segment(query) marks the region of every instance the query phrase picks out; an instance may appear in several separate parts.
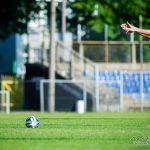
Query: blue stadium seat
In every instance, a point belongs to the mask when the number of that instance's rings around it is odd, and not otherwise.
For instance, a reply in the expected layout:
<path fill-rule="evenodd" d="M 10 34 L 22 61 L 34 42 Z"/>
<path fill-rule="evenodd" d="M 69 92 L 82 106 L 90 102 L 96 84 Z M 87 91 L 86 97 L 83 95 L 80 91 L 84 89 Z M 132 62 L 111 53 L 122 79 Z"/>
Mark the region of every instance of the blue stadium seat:
<path fill-rule="evenodd" d="M 89 70 L 85 70 L 83 73 L 85 77 L 86 76 L 91 77 L 106 81 L 106 86 L 109 88 L 115 88 L 119 93 L 120 91 L 120 86 L 121 72 L 119 71 L 112 71 L 110 72 L 106 70 L 105 71 L 95 72 L 90 72 Z M 127 71 L 125 72 L 123 72 L 123 92 L 126 94 L 139 94 L 140 92 L 140 74 L 139 72 L 135 72 L 131 73 Z M 150 72 L 147 72 L 143 73 L 143 92 L 146 94 L 150 94 Z M 114 81 L 116 82 L 111 82 Z"/>
<path fill-rule="evenodd" d="M 133 73 L 132 76 L 132 80 L 137 81 L 141 80 L 140 79 L 140 74 L 138 73 Z"/>
<path fill-rule="evenodd" d="M 89 70 L 84 70 L 83 75 L 85 76 L 89 76 L 90 74 Z"/>

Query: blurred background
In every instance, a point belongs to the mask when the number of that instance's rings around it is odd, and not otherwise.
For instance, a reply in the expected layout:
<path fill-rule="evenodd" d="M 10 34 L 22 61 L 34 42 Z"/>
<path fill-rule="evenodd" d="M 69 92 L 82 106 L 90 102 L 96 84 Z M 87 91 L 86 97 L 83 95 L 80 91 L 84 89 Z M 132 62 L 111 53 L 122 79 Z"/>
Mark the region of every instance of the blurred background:
<path fill-rule="evenodd" d="M 0 3 L 0 111 L 5 112 L 10 105 L 10 111 L 46 111 L 50 112 L 59 111 L 78 111 L 83 109 L 83 112 L 90 111 L 150 111 L 150 43 L 148 38 L 144 38 L 137 34 L 125 34 L 119 26 L 127 21 L 136 26 L 142 28 L 150 28 L 149 0 L 134 0 L 130 1 L 126 0 L 71 0 L 11 0 L 7 1 L 1 0 Z"/>

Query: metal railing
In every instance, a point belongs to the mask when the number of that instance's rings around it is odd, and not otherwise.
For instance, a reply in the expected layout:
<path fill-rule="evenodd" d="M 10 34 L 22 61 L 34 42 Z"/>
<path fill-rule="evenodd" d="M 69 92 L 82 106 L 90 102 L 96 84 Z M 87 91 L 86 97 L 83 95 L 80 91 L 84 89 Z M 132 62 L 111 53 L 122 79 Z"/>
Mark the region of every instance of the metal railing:
<path fill-rule="evenodd" d="M 1 91 L 0 92 L 0 110 L 3 111 L 4 111 L 4 106 L 6 109 L 6 114 L 9 114 L 10 112 L 10 92 L 5 90 Z"/>
<path fill-rule="evenodd" d="M 150 62 L 150 56 L 146 54 L 141 62 L 140 58 L 140 48 L 142 43 L 143 51 L 143 53 L 147 53 L 148 54 L 148 52 L 150 48 L 150 42 L 144 42 L 140 43 L 139 41 L 131 41 L 133 42 L 127 41 L 82 41 L 80 42 L 74 42 L 73 47 L 68 47 L 61 42 L 57 42 L 56 45 L 56 64 L 55 68 L 56 72 L 62 76 L 67 79 L 86 79 L 83 75 L 88 69 L 91 73 L 92 72 L 97 69 L 96 68 L 95 62 L 99 64 L 106 64 L 119 63 L 126 64 L 130 63 L 138 68 L 140 68 L 136 65 L 140 63 L 146 63 Z M 39 57 L 42 53 L 44 53 L 44 55 L 35 60 L 33 59 L 35 63 L 39 63 L 44 65 L 48 67 L 49 65 L 49 61 L 50 61 L 48 53 L 48 49 L 40 50 L 40 48 L 38 53 L 37 49 L 35 54 L 38 54 Z M 94 79 L 93 77 L 87 78 L 88 79 Z"/>
<path fill-rule="evenodd" d="M 85 108 L 87 108 L 87 102 L 90 98 L 92 102 L 91 106 L 93 111 L 145 111 L 149 111 L 150 109 L 150 72 L 129 71 L 123 72 L 120 71 L 116 72 L 109 72 L 107 71 L 106 73 L 100 72 L 99 75 L 96 80 L 57 80 L 53 81 L 49 80 L 41 80 L 40 85 L 41 98 L 41 102 L 42 104 L 46 101 L 47 86 L 53 82 L 54 82 L 57 88 L 61 88 L 61 90 L 56 90 L 56 91 L 55 95 L 59 97 L 58 101 L 63 103 L 64 102 L 60 100 L 66 99 L 65 100 L 71 101 L 71 98 L 67 97 L 64 96 L 65 91 L 73 94 L 76 100 L 76 101 L 80 99 L 81 101 L 81 99 L 85 101 Z M 44 106 L 42 105 L 41 110 L 44 111 Z M 58 92 L 63 91 L 63 94 Z"/>
<path fill-rule="evenodd" d="M 52 81 L 43 79 L 20 81 L 11 83 L 11 88 L 14 92 L 12 93 L 10 90 L 10 107 L 11 111 L 28 110 L 36 110 L 47 111 L 48 101 L 48 87 L 51 82 L 55 83 L 55 93 L 56 111 L 75 111 L 74 107 L 76 102 L 79 100 L 85 100 L 85 111 L 150 111 L 150 71 L 139 72 L 141 71 L 128 71 L 124 72 L 120 71 L 114 72 L 116 71 L 99 71 L 96 75 L 93 71 L 93 76 L 97 79 L 95 80 L 58 80 Z M 3 110 L 6 111 L 6 101 L 3 101 Z M 0 97 L 2 99 L 6 99 L 6 97 Z M 87 74 L 86 73 L 85 78 Z"/>
<path fill-rule="evenodd" d="M 150 42 L 146 41 L 142 41 L 142 43 L 138 41 L 82 41 L 80 42 L 74 42 L 73 50 L 74 48 L 82 57 L 82 55 L 90 59 L 95 62 L 119 62 L 124 63 L 131 62 L 133 63 L 140 62 L 140 48 L 142 44 L 143 49 L 143 53 L 144 53 L 150 49 Z M 150 58 L 145 56 L 143 59 L 143 62 L 150 62 Z M 96 52 L 96 56 L 95 54 Z M 137 58 L 139 59 L 136 59 Z"/>
<path fill-rule="evenodd" d="M 57 42 L 56 51 L 56 71 L 61 75 L 67 79 L 81 79 L 79 80 L 85 79 L 84 72 L 86 70 L 95 71 L 96 67 L 95 63 L 94 63 L 90 60 L 85 57 L 80 55 L 71 48 L 70 49 L 62 43 L 61 42 Z M 90 79 L 92 79 L 92 77 L 87 77 Z"/>
<path fill-rule="evenodd" d="M 71 112 L 73 106 L 79 101 L 77 100 L 83 100 L 84 102 L 84 112 L 91 111 L 97 111 L 95 112 L 104 111 L 123 111 L 124 109 L 123 99 L 122 92 L 117 92 L 117 89 L 111 88 L 106 86 L 106 82 L 105 81 L 97 80 L 87 80 L 89 81 L 81 80 L 57 80 L 53 81 L 44 79 L 40 81 L 40 108 L 41 112 L 47 111 L 46 107 L 48 102 L 47 96 L 48 92 L 47 86 L 53 82 L 55 83 L 56 92 L 55 93 L 56 97 L 55 98 L 56 106 L 56 110 L 60 109 L 61 111 L 70 110 Z M 122 88 L 121 83 L 120 81 L 111 81 L 111 83 L 119 83 L 120 87 L 120 91 L 122 91 L 121 88 Z M 90 85 L 90 90 L 92 90 L 92 92 L 87 91 Z M 58 104 L 62 106 L 62 108 L 58 108 Z M 67 102 L 69 103 L 64 103 Z"/>

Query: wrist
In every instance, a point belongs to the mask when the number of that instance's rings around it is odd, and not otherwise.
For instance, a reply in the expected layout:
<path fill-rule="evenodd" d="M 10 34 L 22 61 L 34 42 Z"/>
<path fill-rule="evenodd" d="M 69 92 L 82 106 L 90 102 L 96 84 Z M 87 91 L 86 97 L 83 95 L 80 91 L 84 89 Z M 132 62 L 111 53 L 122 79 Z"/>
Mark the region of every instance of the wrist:
<path fill-rule="evenodd" d="M 133 28 L 134 32 L 138 32 L 139 30 L 139 28 L 135 27 Z"/>

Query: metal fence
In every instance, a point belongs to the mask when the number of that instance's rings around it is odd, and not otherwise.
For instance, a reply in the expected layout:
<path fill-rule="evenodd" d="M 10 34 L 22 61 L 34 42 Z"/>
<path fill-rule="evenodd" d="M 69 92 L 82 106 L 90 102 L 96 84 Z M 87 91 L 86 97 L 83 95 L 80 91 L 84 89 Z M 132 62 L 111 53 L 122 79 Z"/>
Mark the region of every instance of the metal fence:
<path fill-rule="evenodd" d="M 80 61 L 83 57 L 90 60 L 94 62 L 118 62 L 122 63 L 135 62 L 140 62 L 141 53 L 140 52 L 142 46 L 143 56 L 143 62 L 150 62 L 150 56 L 146 54 L 148 54 L 150 47 L 150 42 L 148 41 L 142 41 L 142 44 L 138 41 L 83 41 L 79 42 L 74 42 L 72 48 L 69 48 L 63 45 L 63 43 L 59 42 L 56 43 L 56 58 L 58 63 L 61 61 L 67 64 L 67 68 L 71 63 L 69 65 L 69 63 L 73 57 L 72 56 L 77 54 Z M 42 63 L 40 64 L 48 65 L 49 61 L 49 49 L 44 49 L 41 48 L 37 49 L 31 49 L 30 51 L 29 60 L 27 60 L 31 63 Z"/>
<path fill-rule="evenodd" d="M 39 111 L 40 105 L 40 81 L 39 79 L 35 80 L 36 79 L 28 80 L 20 80 L 14 79 L 16 80 L 6 80 L 0 81 L 1 90 L 0 95 L 0 111 L 3 112 L 8 112 L 8 108 L 7 106 L 9 105 L 10 108 L 10 111 Z M 8 99 L 9 100 L 9 104 L 8 103 Z"/>
<path fill-rule="evenodd" d="M 95 62 L 111 62 L 109 63 L 116 62 L 124 63 L 133 62 L 141 62 L 140 57 L 144 57 L 142 59 L 143 62 L 150 62 L 150 56 L 148 55 L 150 47 L 150 42 L 146 41 L 142 41 L 142 43 L 141 43 L 138 41 L 82 41 L 80 42 L 74 42 L 73 49 L 81 55 L 82 55 L 91 60 Z M 142 46 L 142 51 L 141 49 Z M 142 56 L 140 56 L 141 54 Z M 144 53 L 141 53 L 142 52 Z"/>
<path fill-rule="evenodd" d="M 99 81 L 93 80 L 58 80 L 54 81 L 46 80 L 41 80 L 40 85 L 40 104 L 41 104 L 40 108 L 42 112 L 48 110 L 48 97 L 49 85 L 53 82 L 55 82 L 55 107 L 56 111 L 75 111 L 77 110 L 76 105 L 79 100 L 83 100 L 84 102 L 84 108 L 85 112 L 90 111 L 97 111 L 95 112 L 104 111 L 123 111 L 123 100 L 121 87 L 121 82 L 119 81 L 111 81 L 111 84 L 117 84 L 119 85 L 119 89 L 114 89 L 116 88 L 110 87 L 108 88 L 106 83 L 107 82 L 98 80 Z"/>
<path fill-rule="evenodd" d="M 92 72 L 94 73 L 91 72 L 91 74 L 96 75 L 96 79 L 97 77 L 100 81 L 104 81 L 107 88 L 107 89 L 111 88 L 116 89 L 121 92 L 121 97 L 123 97 L 123 101 L 122 99 L 124 111 L 132 111 L 136 110 L 141 111 L 149 110 L 150 104 L 150 72 L 148 71 L 141 72 L 137 71 L 110 71 L 104 70 L 106 71 L 101 71 L 96 73 Z M 120 87 L 118 82 L 117 81 L 122 83 Z M 114 82 L 115 80 L 116 82 L 115 84 L 114 84 L 110 82 Z"/>
<path fill-rule="evenodd" d="M 15 79 L 7 79 L 0 81 L 0 87 L 2 92 L 1 93 L 0 99 L 1 103 L 1 107 L 0 105 L 2 111 L 6 110 L 7 108 L 8 98 L 9 100 L 10 110 L 23 110 L 24 93 L 24 88 L 23 81 L 19 80 L 18 81 Z"/>
<path fill-rule="evenodd" d="M 85 111 L 141 111 L 149 111 L 150 109 L 150 72 L 128 72 L 114 71 L 110 72 L 106 71 L 102 71 L 104 72 L 93 73 L 93 77 L 95 75 L 96 80 L 56 80 L 55 82 L 56 94 L 55 92 L 56 107 L 57 109 L 57 105 L 64 105 L 64 106 L 71 102 L 69 109 L 70 111 L 78 100 L 83 100 L 84 102 L 85 107 Z M 40 101 L 41 99 L 41 111 L 47 110 L 44 105 L 48 106 L 48 103 L 44 103 L 48 101 L 47 95 L 48 91 L 48 86 L 50 83 L 55 81 L 44 80 L 41 80 L 41 85 L 40 89 L 41 95 Z M 73 94 L 73 98 L 68 96 Z M 63 110 L 67 110 L 67 107 L 66 109 Z"/>
<path fill-rule="evenodd" d="M 97 111 L 95 112 L 104 111 L 150 111 L 150 72 L 128 71 L 111 71 L 103 70 L 105 71 L 94 72 L 94 71 L 87 74 L 83 71 L 83 77 L 85 75 L 85 80 L 58 80 L 52 81 L 44 79 L 38 78 L 30 80 L 21 81 L 4 81 L 1 84 L 1 90 L 5 90 L 9 91 L 10 95 L 10 110 L 13 111 L 24 111 L 22 110 L 29 111 L 33 110 L 36 111 L 48 111 L 49 104 L 48 100 L 49 86 L 53 81 L 55 84 L 55 111 L 77 111 L 76 105 L 79 100 L 84 100 L 84 111 Z M 6 97 L 1 95 L 1 106 L 1 110 L 6 110 Z M 89 76 L 96 80 L 90 80 L 86 77 Z"/>
<path fill-rule="evenodd" d="M 9 91 L 0 91 L 0 111 L 3 112 L 7 113 L 8 115 L 10 112 L 10 95 Z M 5 109 L 4 110 L 4 108 L 5 108 Z"/>
<path fill-rule="evenodd" d="M 84 70 L 89 70 L 93 72 L 95 69 L 95 64 L 91 61 L 83 56 L 81 56 L 71 48 L 69 48 L 61 43 L 62 42 L 57 42 L 56 51 L 56 72 L 60 74 L 60 75 L 66 79 L 78 79 L 82 80 L 84 78 L 83 74 Z M 87 77 L 87 78 L 91 79 L 88 77 Z"/>

